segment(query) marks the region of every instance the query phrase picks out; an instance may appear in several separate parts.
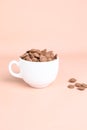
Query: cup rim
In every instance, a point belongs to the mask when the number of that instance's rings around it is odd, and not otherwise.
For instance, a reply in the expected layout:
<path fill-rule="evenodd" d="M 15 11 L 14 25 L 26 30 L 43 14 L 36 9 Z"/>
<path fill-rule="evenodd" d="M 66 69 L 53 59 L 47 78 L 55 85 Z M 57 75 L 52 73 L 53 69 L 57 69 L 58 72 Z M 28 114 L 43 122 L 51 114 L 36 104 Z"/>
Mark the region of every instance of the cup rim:
<path fill-rule="evenodd" d="M 38 63 L 42 64 L 45 63 L 50 63 L 56 61 L 60 60 L 59 59 L 59 57 L 56 57 L 58 58 L 50 61 L 41 62 L 37 62 L 33 61 L 33 62 L 32 61 L 28 61 L 23 59 L 19 57 L 19 60 L 27 63 Z"/>

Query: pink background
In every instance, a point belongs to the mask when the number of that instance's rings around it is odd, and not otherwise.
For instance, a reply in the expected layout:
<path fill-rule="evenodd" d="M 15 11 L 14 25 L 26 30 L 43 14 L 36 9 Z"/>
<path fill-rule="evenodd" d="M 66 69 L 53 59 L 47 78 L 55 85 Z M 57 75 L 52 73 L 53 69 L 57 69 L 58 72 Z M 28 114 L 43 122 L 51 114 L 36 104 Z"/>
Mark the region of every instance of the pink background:
<path fill-rule="evenodd" d="M 74 77 L 78 79 L 78 82 L 87 82 L 87 21 L 87 0 L 59 0 L 61 1 L 55 0 L 23 0 L 1 0 L 0 3 L 0 67 L 0 100 L 0 130 L 61 130 L 87 130 L 87 90 L 82 92 L 75 90 L 70 90 L 66 87 L 68 83 L 67 82 L 68 78 Z M 42 89 L 35 89 L 31 88 L 21 80 L 15 78 L 11 76 L 8 71 L 8 65 L 11 60 L 16 59 L 23 53 L 27 50 L 32 48 L 37 48 L 42 49 L 47 48 L 55 51 L 59 54 L 60 60 L 60 67 L 58 76 L 55 82 L 50 86 L 46 88 Z"/>
<path fill-rule="evenodd" d="M 15 52 L 26 50 L 28 48 L 34 47 L 43 48 L 47 47 L 52 48 L 58 50 L 59 53 L 68 52 L 86 51 L 87 45 L 87 1 L 85 0 L 60 0 L 62 1 L 54 0 L 43 0 L 45 1 L 37 0 L 1 0 L 0 3 L 0 40 L 1 48 L 5 51 L 7 52 L 7 48 L 9 45 L 9 49 L 8 53 L 15 54 Z"/>

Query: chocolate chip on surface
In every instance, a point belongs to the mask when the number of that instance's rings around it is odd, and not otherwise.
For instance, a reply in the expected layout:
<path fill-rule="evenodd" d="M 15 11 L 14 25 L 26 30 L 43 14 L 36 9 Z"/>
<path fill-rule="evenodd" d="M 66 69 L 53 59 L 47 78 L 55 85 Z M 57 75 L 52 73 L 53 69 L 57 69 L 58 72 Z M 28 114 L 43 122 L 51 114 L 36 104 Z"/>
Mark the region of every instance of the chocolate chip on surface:
<path fill-rule="evenodd" d="M 71 80 L 70 78 L 68 82 L 74 83 L 75 81 L 76 83 L 76 79 L 75 78 L 71 78 Z"/>
<path fill-rule="evenodd" d="M 75 83 L 76 88 L 77 87 L 80 87 L 81 85 L 81 83 Z"/>
<path fill-rule="evenodd" d="M 81 91 L 85 90 L 85 88 L 81 86 L 76 88 Z"/>
<path fill-rule="evenodd" d="M 67 86 L 68 88 L 73 89 L 74 87 L 74 85 L 71 85 L 71 84 Z"/>
<path fill-rule="evenodd" d="M 84 87 L 87 88 L 87 84 L 86 83 L 83 83 L 80 85 Z"/>

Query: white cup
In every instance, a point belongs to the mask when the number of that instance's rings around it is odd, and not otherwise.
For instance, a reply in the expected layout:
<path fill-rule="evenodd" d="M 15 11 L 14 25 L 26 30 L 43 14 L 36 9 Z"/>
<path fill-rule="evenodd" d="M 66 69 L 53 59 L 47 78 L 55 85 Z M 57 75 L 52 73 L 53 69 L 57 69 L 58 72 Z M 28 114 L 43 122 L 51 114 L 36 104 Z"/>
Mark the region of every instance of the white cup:
<path fill-rule="evenodd" d="M 19 61 L 16 61 L 14 60 L 9 63 L 9 71 L 12 76 L 19 78 L 21 78 L 27 83 L 31 86 L 37 88 L 42 88 L 47 86 L 55 80 L 57 76 L 59 68 L 59 58 L 56 59 L 51 61 L 45 62 L 33 62 L 24 60 L 20 58 L 19 57 Z M 20 68 L 20 72 L 18 73 L 13 72 L 12 69 L 12 65 L 15 64 Z"/>

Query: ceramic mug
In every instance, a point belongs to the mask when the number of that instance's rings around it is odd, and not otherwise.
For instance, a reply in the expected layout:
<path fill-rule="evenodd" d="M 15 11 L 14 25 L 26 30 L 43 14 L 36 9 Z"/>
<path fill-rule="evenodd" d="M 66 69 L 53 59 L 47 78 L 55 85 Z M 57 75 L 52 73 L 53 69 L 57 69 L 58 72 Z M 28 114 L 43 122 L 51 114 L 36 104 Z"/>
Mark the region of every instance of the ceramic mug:
<path fill-rule="evenodd" d="M 9 71 L 12 76 L 23 79 L 23 80 L 31 86 L 37 88 L 42 88 L 47 86 L 55 80 L 57 76 L 59 68 L 59 58 L 56 59 L 51 61 L 45 62 L 33 62 L 24 60 L 20 58 L 19 57 L 19 61 L 16 61 L 14 60 L 9 63 Z M 15 64 L 19 67 L 20 71 L 21 72 L 17 73 L 13 72 L 12 67 L 13 64 Z"/>

